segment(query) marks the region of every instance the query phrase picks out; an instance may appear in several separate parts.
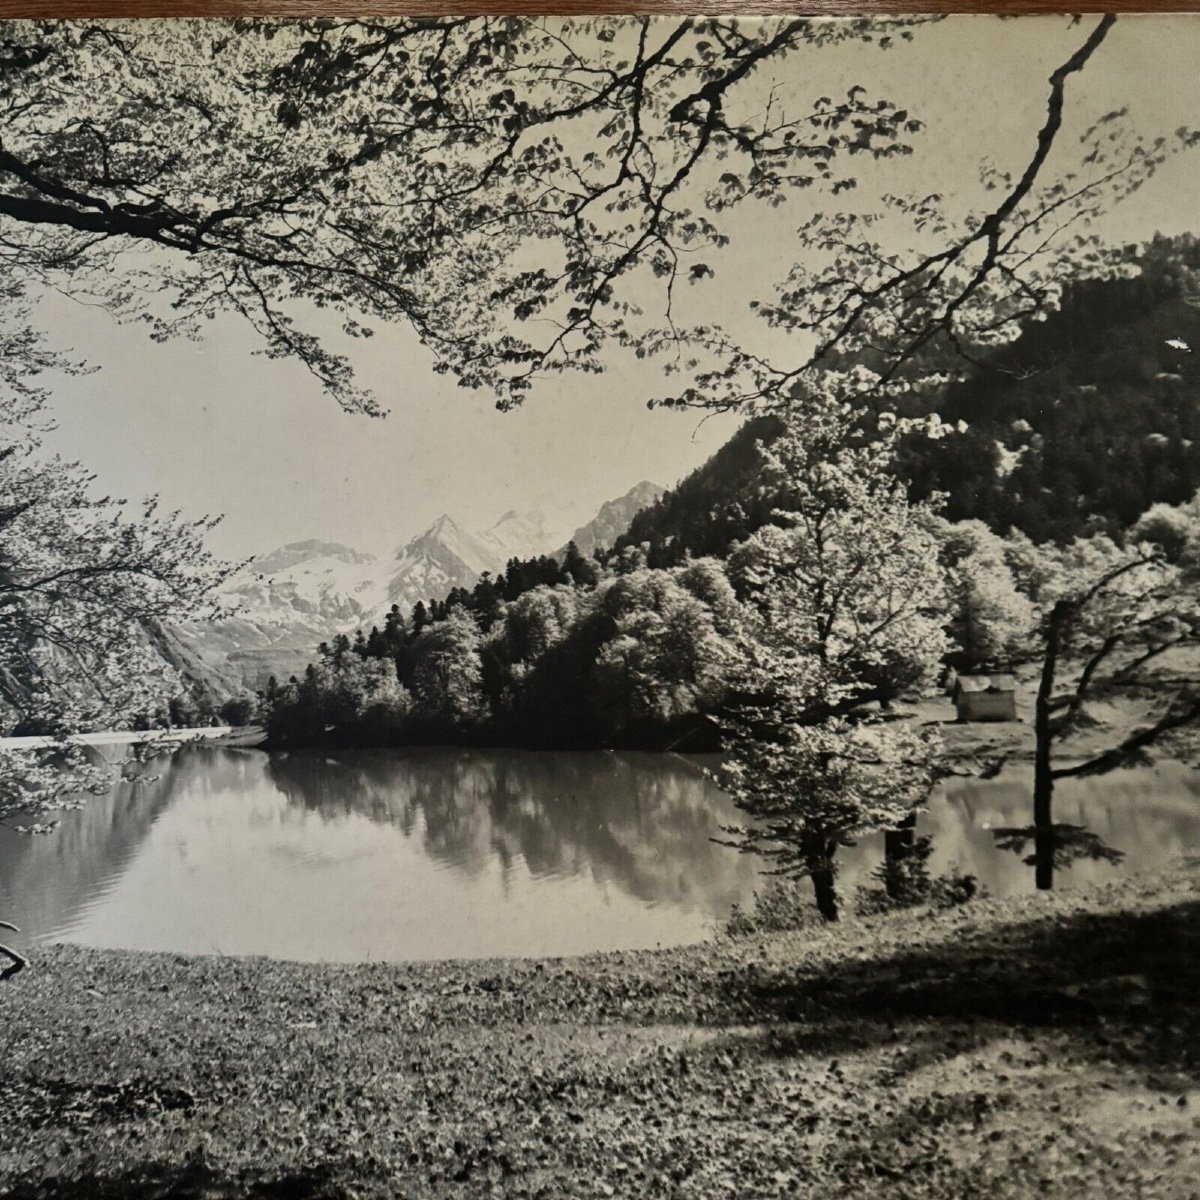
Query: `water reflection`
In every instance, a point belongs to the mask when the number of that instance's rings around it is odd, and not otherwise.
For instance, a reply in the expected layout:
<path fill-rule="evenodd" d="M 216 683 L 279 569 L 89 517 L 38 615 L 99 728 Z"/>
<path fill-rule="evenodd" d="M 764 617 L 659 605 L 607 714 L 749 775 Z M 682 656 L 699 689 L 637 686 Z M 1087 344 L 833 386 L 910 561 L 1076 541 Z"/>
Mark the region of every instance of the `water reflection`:
<path fill-rule="evenodd" d="M 271 779 L 288 799 L 331 820 L 359 813 L 418 837 L 426 854 L 435 861 L 471 875 L 487 872 L 496 861 L 505 873 L 521 861 L 534 879 L 587 875 L 647 902 L 698 908 L 717 918 L 726 914 L 752 873 L 735 869 L 739 859 L 711 840 L 720 826 L 736 819 L 736 811 L 703 776 L 696 762 L 668 756 L 606 753 L 534 754 L 517 751 L 417 751 L 399 756 L 388 751 L 356 753 L 348 758 L 299 754 L 275 754 L 268 765 Z"/>
<path fill-rule="evenodd" d="M 702 937 L 754 888 L 755 864 L 710 840 L 734 812 L 694 763 L 674 756 L 453 751 L 363 752 L 336 756 L 205 749 L 180 754 L 157 784 L 121 789 L 66 817 L 58 834 L 34 840 L 0 836 L 0 902 L 35 939 L 59 938 L 97 945 L 348 960 L 575 953 L 596 949 L 678 943 Z"/>
<path fill-rule="evenodd" d="M 28 839 L 0 829 L 0 912 L 23 927 L 30 940 L 63 939 L 104 946 L 344 961 L 580 953 L 596 949 L 676 944 L 703 937 L 756 888 L 756 863 L 710 839 L 737 814 L 692 761 L 669 755 L 566 754 L 452 750 L 350 752 L 333 755 L 199 748 L 178 754 L 151 784 L 125 785 L 65 816 L 56 834 Z M 1085 856 L 1061 873 L 1060 886 L 1107 880 L 1117 871 L 1146 869 L 1192 849 L 1200 836 L 1200 775 L 1167 769 L 1124 772 L 1096 780 L 1065 780 L 1055 793 L 1059 821 L 1088 830 L 1124 855 L 1119 864 Z M 1033 890 L 1033 871 L 1016 855 L 995 848 L 995 831 L 1019 829 L 1030 821 L 1030 781 L 1023 772 L 988 782 L 956 782 L 921 816 L 916 832 L 932 838 L 931 872 L 968 871 L 993 895 Z M 839 854 L 841 894 L 866 884 L 884 856 L 882 834 Z"/>
<path fill-rule="evenodd" d="M 96 904 L 115 884 L 138 854 L 155 820 L 178 796 L 203 783 L 214 769 L 219 772 L 224 765 L 213 756 L 206 764 L 199 756 L 178 755 L 167 763 L 157 763 L 152 781 L 119 783 L 109 794 L 89 798 L 80 810 L 63 813 L 52 833 L 26 837 L 0 827 L 0 911 L 28 936 L 69 927 L 88 906 Z"/>
<path fill-rule="evenodd" d="M 1039 869 L 1034 878 L 1045 880 L 1038 887 L 1052 888 L 1055 872 L 1067 869 L 1084 860 L 1099 861 L 1118 864 L 1125 858 L 1124 851 L 1108 845 L 1099 835 L 1084 826 L 1053 822 L 1046 826 L 1030 825 L 998 828 L 992 831 L 998 849 L 1010 851 L 1022 856 L 1023 864 Z"/>
<path fill-rule="evenodd" d="M 1200 839 L 1200 774 L 1170 763 L 1155 768 L 1119 771 L 1095 779 L 1065 779 L 1055 783 L 1055 848 L 1056 888 L 1111 880 L 1116 869 L 1140 871 L 1154 868 L 1193 850 Z M 1005 773 L 997 780 L 957 782 L 946 789 L 946 803 L 934 803 L 921 824 L 933 837 L 932 869 L 956 869 L 972 872 L 991 893 L 1005 895 L 1033 890 L 1032 768 Z"/>

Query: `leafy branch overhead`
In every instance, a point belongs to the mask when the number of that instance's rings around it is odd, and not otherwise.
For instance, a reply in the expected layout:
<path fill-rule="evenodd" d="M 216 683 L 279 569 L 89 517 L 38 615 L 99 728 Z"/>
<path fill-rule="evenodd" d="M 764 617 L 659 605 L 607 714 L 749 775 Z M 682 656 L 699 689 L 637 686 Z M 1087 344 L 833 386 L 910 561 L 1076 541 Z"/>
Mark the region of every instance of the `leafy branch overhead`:
<path fill-rule="evenodd" d="M 911 231 L 908 247 L 886 254 L 870 234 L 878 215 L 850 213 L 826 199 L 796 233 L 784 260 L 796 263 L 763 313 L 774 326 L 805 334 L 813 345 L 790 364 L 768 363 L 740 347 L 725 328 L 676 324 L 677 285 L 720 279 L 722 254 L 733 236 L 729 210 L 767 211 L 812 188 L 832 197 L 858 186 L 867 162 L 917 152 L 922 124 L 906 105 L 852 84 L 838 97 L 806 94 L 805 54 L 842 44 L 888 49 L 920 35 L 920 21 L 411 18 L 385 21 L 9 23 L 0 46 L 0 246 L 8 288 L 52 287 L 100 301 L 118 316 L 146 321 L 152 337 L 195 336 L 218 314 L 233 313 L 257 329 L 267 355 L 298 359 L 345 408 L 376 413 L 342 349 L 305 328 L 306 307 L 338 312 L 345 334 L 364 337 L 382 322 L 407 323 L 462 385 L 492 389 L 503 407 L 519 402 L 537 377 L 560 369 L 600 370 L 608 343 L 647 353 L 670 350 L 686 380 L 672 403 L 725 406 L 780 397 L 851 354 L 870 353 L 887 383 L 953 349 L 969 354 L 1011 336 L 1021 318 L 1054 304 L 1062 270 L 1097 273 L 1107 260 L 1080 231 L 1100 207 L 1139 184 L 1171 149 L 1129 142 L 1116 113 L 1098 122 L 1083 148 L 1085 176 L 1042 177 L 1061 132 L 1069 82 L 1096 54 L 1114 21 L 1097 20 L 1049 79 L 1045 119 L 1015 180 L 995 175 L 996 206 L 956 218 L 939 197 L 885 197 L 885 209 Z"/>

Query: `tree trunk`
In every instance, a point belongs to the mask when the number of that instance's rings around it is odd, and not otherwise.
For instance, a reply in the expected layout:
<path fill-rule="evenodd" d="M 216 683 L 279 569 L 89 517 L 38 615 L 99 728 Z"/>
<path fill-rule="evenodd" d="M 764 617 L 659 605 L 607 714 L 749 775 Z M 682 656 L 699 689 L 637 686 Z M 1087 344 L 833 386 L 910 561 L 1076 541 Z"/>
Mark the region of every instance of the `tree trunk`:
<path fill-rule="evenodd" d="M 912 813 L 895 829 L 886 830 L 884 835 L 885 851 L 885 890 L 891 900 L 905 900 L 905 876 L 902 864 L 910 857 L 915 845 L 916 814 Z"/>
<path fill-rule="evenodd" d="M 1051 725 L 1051 703 L 1054 689 L 1057 663 L 1063 630 L 1073 610 L 1073 605 L 1066 601 L 1058 601 L 1050 615 L 1044 660 L 1035 706 L 1034 828 L 1035 834 L 1035 883 L 1039 890 L 1050 890 L 1053 886 L 1054 862 L 1054 832 L 1052 818 L 1053 778 L 1051 760 L 1053 736 Z"/>
<path fill-rule="evenodd" d="M 835 923 L 838 919 L 838 906 L 833 859 L 837 844 L 828 845 L 823 838 L 818 842 L 810 843 L 807 854 L 808 873 L 812 881 L 817 908 L 824 921 Z"/>
<path fill-rule="evenodd" d="M 825 921 L 835 923 L 838 919 L 838 904 L 834 879 L 834 873 L 831 866 L 814 867 L 810 872 L 818 910 Z"/>
<path fill-rule="evenodd" d="M 1052 796 L 1053 782 L 1048 773 L 1041 770 L 1040 766 L 1035 771 L 1034 807 L 1035 843 L 1035 884 L 1040 891 L 1053 889 L 1055 836 L 1052 820 Z"/>

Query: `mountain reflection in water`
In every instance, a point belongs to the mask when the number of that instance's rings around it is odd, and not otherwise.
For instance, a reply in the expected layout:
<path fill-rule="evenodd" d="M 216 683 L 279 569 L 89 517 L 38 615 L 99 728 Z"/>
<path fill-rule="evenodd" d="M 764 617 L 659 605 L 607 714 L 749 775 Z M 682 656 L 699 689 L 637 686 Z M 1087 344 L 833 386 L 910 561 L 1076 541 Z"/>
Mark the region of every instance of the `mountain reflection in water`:
<path fill-rule="evenodd" d="M 703 937 L 760 884 L 755 861 L 711 840 L 738 815 L 694 761 L 671 755 L 434 749 L 321 754 L 202 748 L 181 753 L 160 767 L 157 781 L 120 787 L 65 816 L 55 834 L 30 839 L 0 829 L 0 913 L 23 927 L 27 942 L 66 940 L 100 946 L 341 961 L 570 954 L 595 950 L 685 943 Z M 1061 873 L 1059 887 L 1109 878 L 1117 871 L 1145 869 L 1193 848 L 1200 833 L 1200 783 L 1196 774 L 1164 768 L 1059 784 L 1055 816 L 1088 827 L 1126 855 L 1119 866 L 1086 860 Z M 1032 872 L 1017 855 L 996 849 L 991 830 L 1029 821 L 1029 782 L 1024 772 L 985 783 L 956 782 L 932 802 L 919 827 L 934 837 L 932 869 L 973 872 L 993 894 L 1032 890 Z M 882 836 L 871 836 L 841 855 L 841 886 L 846 894 L 881 861 Z"/>

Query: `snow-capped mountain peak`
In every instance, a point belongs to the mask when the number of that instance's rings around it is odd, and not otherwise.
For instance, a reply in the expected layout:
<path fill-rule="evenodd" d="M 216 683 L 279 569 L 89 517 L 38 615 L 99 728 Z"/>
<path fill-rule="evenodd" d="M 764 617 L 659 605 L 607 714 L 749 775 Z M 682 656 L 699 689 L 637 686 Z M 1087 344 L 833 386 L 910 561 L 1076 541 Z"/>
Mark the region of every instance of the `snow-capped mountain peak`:
<path fill-rule="evenodd" d="M 341 544 L 317 539 L 310 539 L 287 544 L 270 553 L 252 559 L 251 568 L 256 574 L 275 574 L 307 561 L 330 559 L 350 564 L 363 564 L 376 561 L 374 556 Z"/>
<path fill-rule="evenodd" d="M 216 675 L 239 677 L 250 687 L 260 687 L 271 673 L 284 680 L 311 660 L 317 644 L 339 633 L 382 624 L 389 606 L 396 603 L 407 616 L 414 604 L 442 598 L 454 588 L 472 588 L 485 571 L 500 576 L 511 558 L 525 559 L 554 552 L 556 543 L 543 513 L 511 510 L 483 532 L 472 532 L 445 513 L 381 562 L 373 555 L 334 541 L 311 539 L 293 542 L 256 557 L 226 584 L 222 596 L 235 615 L 217 623 L 189 623 L 172 630 L 180 652 Z M 585 555 L 598 544 L 609 545 L 623 532 L 634 512 L 657 497 L 662 489 L 643 483 L 624 496 L 603 506 L 596 519 L 576 532 L 575 540 Z"/>
<path fill-rule="evenodd" d="M 472 587 L 484 570 L 494 572 L 504 566 L 496 547 L 485 535 L 476 535 L 465 530 L 449 515 L 443 514 L 427 529 L 397 549 L 386 585 L 387 601 L 407 608 L 417 601 L 440 597 L 455 587 Z"/>
<path fill-rule="evenodd" d="M 509 510 L 481 536 L 493 547 L 505 563 L 512 557 L 526 558 L 552 552 L 554 545 L 552 534 L 548 532 L 546 515 L 539 511 L 522 512 L 515 510 Z"/>
<path fill-rule="evenodd" d="M 289 544 L 252 560 L 246 569 L 226 583 L 223 599 L 239 611 L 253 614 L 253 619 L 285 624 L 298 614 L 325 621 L 334 626 L 360 619 L 376 606 L 380 598 L 377 582 L 378 565 L 374 556 L 337 543 L 313 539 Z"/>

